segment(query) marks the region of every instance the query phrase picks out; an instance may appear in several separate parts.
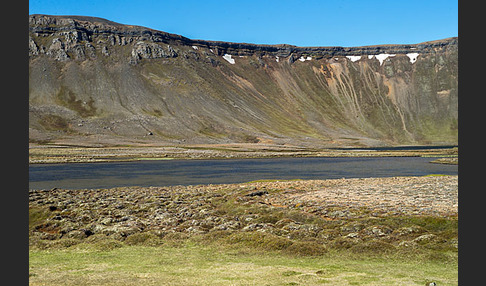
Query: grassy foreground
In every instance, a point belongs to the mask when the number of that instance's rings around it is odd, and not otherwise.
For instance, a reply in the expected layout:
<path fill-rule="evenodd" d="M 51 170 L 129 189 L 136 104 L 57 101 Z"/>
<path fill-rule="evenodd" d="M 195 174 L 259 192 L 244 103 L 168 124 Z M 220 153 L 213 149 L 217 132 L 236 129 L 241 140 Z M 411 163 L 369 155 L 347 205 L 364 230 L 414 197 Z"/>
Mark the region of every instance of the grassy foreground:
<path fill-rule="evenodd" d="M 197 244 L 187 243 L 181 246 L 125 246 L 109 250 L 102 250 L 79 245 L 74 248 L 59 250 L 30 250 L 30 285 L 425 285 L 429 282 L 435 282 L 439 285 L 458 285 L 457 263 L 431 260 L 415 257 L 414 259 L 395 256 L 373 256 L 353 255 L 342 252 L 335 252 L 317 257 L 291 256 L 272 252 L 263 253 L 247 249 L 218 248 L 214 246 L 204 246 Z"/>
<path fill-rule="evenodd" d="M 326 285 L 425 285 L 431 281 L 441 285 L 458 285 L 458 251 L 457 176 L 425 176 L 328 180 L 268 181 L 236 184 L 159 187 L 123 187 L 108 189 L 65 190 L 59 189 L 29 191 L 29 271 L 30 285 Z"/>

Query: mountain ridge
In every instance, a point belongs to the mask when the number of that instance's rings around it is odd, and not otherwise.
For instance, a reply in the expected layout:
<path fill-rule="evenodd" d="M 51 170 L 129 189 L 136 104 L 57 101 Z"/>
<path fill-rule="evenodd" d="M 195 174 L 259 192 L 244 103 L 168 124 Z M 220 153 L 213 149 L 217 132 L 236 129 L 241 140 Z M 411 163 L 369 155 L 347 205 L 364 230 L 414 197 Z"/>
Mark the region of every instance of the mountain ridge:
<path fill-rule="evenodd" d="M 413 44 L 394 44 L 372 45 L 347 47 L 339 46 L 299 46 L 287 44 L 260 44 L 233 42 L 215 41 L 196 39 L 191 39 L 180 35 L 157 30 L 141 26 L 127 25 L 107 20 L 102 18 L 86 16 L 53 16 L 41 14 L 34 14 L 29 16 L 31 25 L 30 32 L 37 32 L 42 31 L 42 27 L 38 24 L 43 20 L 49 25 L 54 23 L 72 20 L 72 24 L 100 23 L 103 26 L 112 26 L 117 29 L 124 28 L 125 31 L 132 31 L 131 35 L 135 35 L 137 31 L 142 34 L 145 32 L 149 33 L 158 34 L 165 36 L 167 40 L 180 41 L 187 45 L 196 45 L 226 48 L 239 48 L 250 47 L 256 51 L 261 50 L 271 52 L 282 49 L 286 50 L 290 48 L 293 52 L 312 51 L 319 51 L 326 52 L 339 51 L 340 53 L 359 52 L 369 53 L 398 51 L 400 53 L 407 51 L 411 51 L 415 49 L 424 50 L 428 47 L 442 46 L 451 43 L 457 43 L 458 37 L 452 37 Z M 82 26 L 74 26 L 73 28 L 83 29 Z"/>
<path fill-rule="evenodd" d="M 264 45 L 198 40 L 138 26 L 125 25 L 96 17 L 29 15 L 29 137 L 32 142 L 77 142 L 110 144 L 152 142 L 172 144 L 184 142 L 201 143 L 261 142 L 318 146 L 373 146 L 413 144 L 457 144 L 457 59 L 458 37 L 415 44 L 353 47 L 301 47 L 289 45 Z"/>

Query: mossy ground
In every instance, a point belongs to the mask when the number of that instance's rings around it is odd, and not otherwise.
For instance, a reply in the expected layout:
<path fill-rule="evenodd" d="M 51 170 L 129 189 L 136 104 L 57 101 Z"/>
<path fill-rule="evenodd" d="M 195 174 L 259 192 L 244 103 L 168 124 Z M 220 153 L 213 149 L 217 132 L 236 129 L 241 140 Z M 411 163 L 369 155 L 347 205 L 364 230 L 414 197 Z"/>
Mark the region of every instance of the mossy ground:
<path fill-rule="evenodd" d="M 292 181 L 282 182 L 253 182 L 244 184 L 154 188 L 125 188 L 94 190 L 56 190 L 31 192 L 29 212 L 30 248 L 30 285 L 56 284 L 75 285 L 115 285 L 231 285 L 423 285 L 430 280 L 440 285 L 457 285 L 457 248 L 458 228 L 457 213 L 435 213 L 423 208 L 423 213 L 398 213 L 383 207 L 384 211 L 371 207 L 310 201 L 310 197 L 296 201 L 291 199 L 293 195 L 307 194 L 320 187 L 330 192 L 346 184 L 350 195 L 352 187 L 359 188 L 379 186 L 386 189 L 387 185 L 404 188 L 404 194 L 410 193 L 420 199 L 421 186 L 428 186 L 427 195 L 436 186 L 441 186 L 441 193 L 457 186 L 457 178 L 448 176 L 362 180 Z M 439 199 L 447 206 L 446 198 L 453 202 L 453 189 L 451 195 Z"/>

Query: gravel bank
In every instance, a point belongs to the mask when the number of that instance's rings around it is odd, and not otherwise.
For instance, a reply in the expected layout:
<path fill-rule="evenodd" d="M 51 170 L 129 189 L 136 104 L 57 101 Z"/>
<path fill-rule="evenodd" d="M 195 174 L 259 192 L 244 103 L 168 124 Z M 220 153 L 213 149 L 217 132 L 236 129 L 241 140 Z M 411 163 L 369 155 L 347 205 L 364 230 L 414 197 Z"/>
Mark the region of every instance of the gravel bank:
<path fill-rule="evenodd" d="M 456 215 L 458 208 L 458 176 L 430 176 L 428 177 L 403 177 L 348 179 L 316 181 L 294 183 L 296 191 L 286 193 L 282 196 L 269 199 L 273 203 L 289 205 L 298 203 L 314 207 L 325 206 L 336 206 L 352 209 L 367 208 L 377 213 L 384 214 L 440 215 Z"/>
<path fill-rule="evenodd" d="M 29 149 L 29 164 L 52 163 L 80 163 L 147 160 L 188 159 L 232 159 L 255 158 L 296 157 L 407 157 L 422 156 L 431 157 L 454 156 L 450 158 L 445 158 L 447 163 L 457 164 L 457 160 L 458 148 L 431 149 L 413 150 L 350 150 L 328 149 L 316 149 L 292 146 L 265 144 L 226 144 L 175 146 L 114 147 L 82 147 L 39 145 L 30 144 Z M 440 161 L 437 163 L 445 163 Z"/>

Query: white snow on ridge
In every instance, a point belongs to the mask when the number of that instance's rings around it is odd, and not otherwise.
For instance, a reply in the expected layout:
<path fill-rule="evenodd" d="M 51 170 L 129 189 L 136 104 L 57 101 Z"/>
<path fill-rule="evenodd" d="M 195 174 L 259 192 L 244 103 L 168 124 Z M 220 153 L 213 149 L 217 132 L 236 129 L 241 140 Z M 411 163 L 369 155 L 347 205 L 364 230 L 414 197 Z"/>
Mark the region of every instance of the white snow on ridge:
<path fill-rule="evenodd" d="M 298 60 L 302 62 L 306 61 L 307 59 L 308 61 L 312 60 L 312 57 L 308 56 L 307 56 L 305 59 L 302 55 Z"/>
<path fill-rule="evenodd" d="M 193 46 L 191 47 L 195 50 L 198 50 L 198 47 L 197 46 Z"/>
<path fill-rule="evenodd" d="M 375 55 L 368 55 L 368 59 L 372 59 L 374 56 Z"/>
<path fill-rule="evenodd" d="M 375 56 L 379 61 L 380 62 L 380 66 L 382 65 L 385 60 L 389 57 L 392 57 L 396 55 L 397 54 L 391 54 L 381 53 L 383 54 L 375 55 Z"/>
<path fill-rule="evenodd" d="M 361 59 L 361 56 L 347 56 L 345 57 L 349 59 L 353 62 L 357 61 Z"/>
<path fill-rule="evenodd" d="M 276 56 L 276 62 L 279 62 L 279 58 L 280 57 Z"/>
<path fill-rule="evenodd" d="M 420 53 L 408 53 L 407 55 L 410 59 L 410 61 L 412 64 L 416 61 L 419 54 Z"/>
<path fill-rule="evenodd" d="M 231 64 L 235 64 L 235 60 L 231 58 L 233 57 L 232 56 L 228 54 L 226 54 L 222 57 Z"/>

